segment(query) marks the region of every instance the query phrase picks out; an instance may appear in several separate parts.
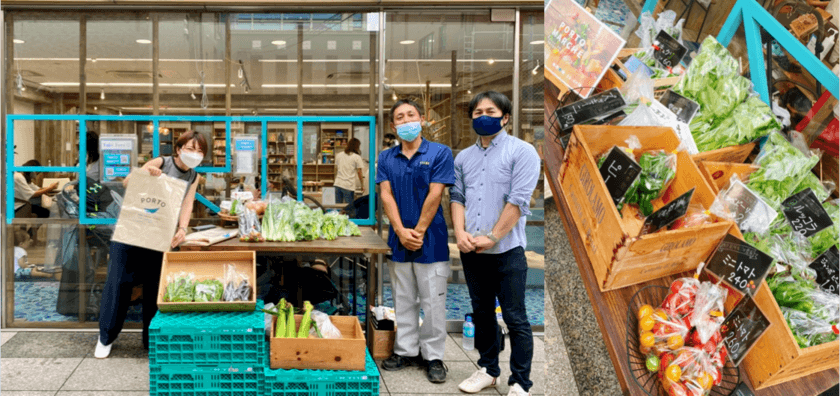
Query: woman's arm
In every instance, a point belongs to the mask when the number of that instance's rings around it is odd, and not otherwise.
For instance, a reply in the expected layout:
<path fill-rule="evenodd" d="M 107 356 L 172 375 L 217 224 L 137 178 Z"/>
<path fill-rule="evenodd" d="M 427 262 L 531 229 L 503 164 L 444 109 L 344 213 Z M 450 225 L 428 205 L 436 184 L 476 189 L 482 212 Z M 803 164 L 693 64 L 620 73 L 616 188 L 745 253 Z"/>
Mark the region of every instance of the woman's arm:
<path fill-rule="evenodd" d="M 199 183 L 199 178 L 197 177 L 193 184 L 190 187 L 183 201 L 181 208 L 179 219 L 179 226 L 177 232 L 173 238 L 171 246 L 174 248 L 184 241 L 189 222 L 192 214 L 195 194 Z"/>

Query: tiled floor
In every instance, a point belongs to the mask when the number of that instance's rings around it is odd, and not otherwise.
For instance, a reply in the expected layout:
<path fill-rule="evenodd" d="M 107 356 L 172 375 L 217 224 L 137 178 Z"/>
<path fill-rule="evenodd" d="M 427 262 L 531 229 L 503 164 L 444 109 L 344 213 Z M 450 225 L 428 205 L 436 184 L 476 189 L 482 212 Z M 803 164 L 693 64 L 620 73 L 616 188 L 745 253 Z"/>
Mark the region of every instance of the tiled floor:
<path fill-rule="evenodd" d="M 140 341 L 140 333 L 124 333 L 114 346 L 111 357 L 106 360 L 94 359 L 92 354 L 97 334 L 92 332 L 3 332 L 0 347 L 0 381 L 3 396 L 134 396 L 147 395 L 149 391 L 148 359 Z M 396 372 L 381 371 L 381 396 L 414 395 L 464 395 L 457 389 L 458 383 L 478 369 L 475 363 L 478 356 L 476 351 L 463 351 L 460 334 L 450 334 L 446 341 L 445 362 L 449 369 L 448 380 L 443 384 L 433 384 L 427 381 L 424 370 L 417 368 L 410 368 Z M 544 366 L 546 361 L 545 346 L 542 337 L 534 337 L 535 349 L 531 377 L 534 385 L 531 391 L 532 395 L 546 395 Z M 500 357 L 502 376 L 499 386 L 480 393 L 490 395 L 506 395 L 508 391 L 507 380 L 509 374 L 510 342 Z"/>

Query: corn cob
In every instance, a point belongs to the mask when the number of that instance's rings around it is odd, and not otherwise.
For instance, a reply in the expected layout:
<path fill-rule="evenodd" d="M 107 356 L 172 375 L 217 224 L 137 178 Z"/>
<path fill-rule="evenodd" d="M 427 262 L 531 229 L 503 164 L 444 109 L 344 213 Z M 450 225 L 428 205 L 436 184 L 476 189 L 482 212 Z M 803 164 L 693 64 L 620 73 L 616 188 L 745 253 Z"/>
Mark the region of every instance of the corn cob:
<path fill-rule="evenodd" d="M 309 301 L 304 301 L 304 313 L 301 322 L 300 327 L 298 331 L 297 338 L 308 338 L 311 325 L 312 322 L 311 317 L 311 313 L 314 307 Z"/>
<path fill-rule="evenodd" d="M 295 326 L 295 322 L 294 307 L 289 303 L 287 303 L 288 308 L 287 317 L 286 333 L 285 338 L 295 338 L 296 332 Z"/>
<path fill-rule="evenodd" d="M 286 315 L 286 301 L 284 297 L 279 303 L 278 307 L 279 307 L 278 311 L 279 313 L 276 320 L 275 335 L 276 338 L 281 338 L 285 337 Z"/>

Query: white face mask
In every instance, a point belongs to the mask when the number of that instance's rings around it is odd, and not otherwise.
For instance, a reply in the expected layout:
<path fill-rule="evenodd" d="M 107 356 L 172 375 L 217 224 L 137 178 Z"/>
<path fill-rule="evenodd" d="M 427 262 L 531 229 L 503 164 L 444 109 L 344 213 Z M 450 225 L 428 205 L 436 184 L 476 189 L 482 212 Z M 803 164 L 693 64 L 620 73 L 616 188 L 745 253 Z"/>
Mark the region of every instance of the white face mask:
<path fill-rule="evenodd" d="M 182 151 L 179 156 L 180 160 L 188 167 L 192 169 L 198 166 L 203 160 L 204 156 L 199 153 L 190 152 L 186 152 Z"/>

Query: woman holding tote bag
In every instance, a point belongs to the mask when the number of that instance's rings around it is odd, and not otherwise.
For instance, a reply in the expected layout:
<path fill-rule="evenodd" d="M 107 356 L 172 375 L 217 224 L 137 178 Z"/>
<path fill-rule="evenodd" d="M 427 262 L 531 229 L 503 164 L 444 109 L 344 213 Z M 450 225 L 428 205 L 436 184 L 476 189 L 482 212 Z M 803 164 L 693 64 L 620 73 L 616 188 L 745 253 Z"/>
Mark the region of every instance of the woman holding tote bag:
<path fill-rule="evenodd" d="M 163 256 L 162 252 L 112 241 L 109 254 L 110 259 L 107 279 L 102 296 L 100 314 L 100 333 L 95 352 L 95 358 L 108 358 L 113 343 L 121 332 L 128 311 L 133 285 L 143 284 L 143 327 L 142 338 L 144 346 L 148 349 L 150 323 L 157 310 L 157 297 Z M 184 240 L 192 211 L 198 180 L 195 168 L 201 163 L 207 150 L 207 143 L 203 135 L 192 131 L 188 131 L 179 137 L 175 144 L 173 156 L 155 158 L 146 163 L 143 167 L 152 176 L 165 175 L 188 182 L 189 187 L 185 195 L 179 198 L 181 205 L 177 231 L 172 239 L 171 248 L 177 247 Z M 129 178 L 125 178 L 124 184 L 129 184 Z"/>

